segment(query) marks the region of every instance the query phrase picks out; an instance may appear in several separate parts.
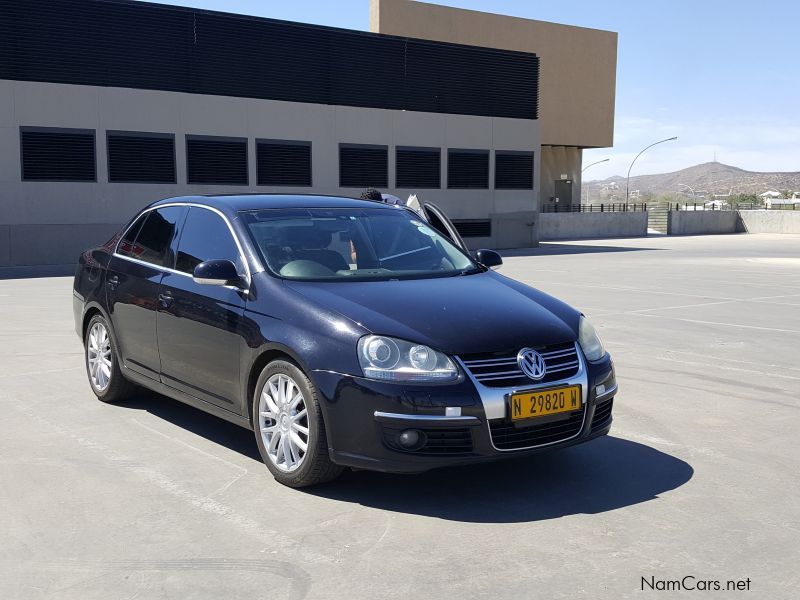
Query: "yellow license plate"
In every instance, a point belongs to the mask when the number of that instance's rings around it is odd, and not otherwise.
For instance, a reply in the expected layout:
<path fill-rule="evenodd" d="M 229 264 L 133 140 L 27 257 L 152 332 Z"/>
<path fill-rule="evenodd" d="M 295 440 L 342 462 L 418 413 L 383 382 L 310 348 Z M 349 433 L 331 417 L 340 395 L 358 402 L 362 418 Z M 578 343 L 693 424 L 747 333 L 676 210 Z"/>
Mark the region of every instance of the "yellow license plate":
<path fill-rule="evenodd" d="M 535 418 L 543 416 L 578 410 L 581 405 L 581 387 L 577 385 L 544 390 L 511 394 L 510 402 L 511 416 L 512 420 L 519 420 Z"/>

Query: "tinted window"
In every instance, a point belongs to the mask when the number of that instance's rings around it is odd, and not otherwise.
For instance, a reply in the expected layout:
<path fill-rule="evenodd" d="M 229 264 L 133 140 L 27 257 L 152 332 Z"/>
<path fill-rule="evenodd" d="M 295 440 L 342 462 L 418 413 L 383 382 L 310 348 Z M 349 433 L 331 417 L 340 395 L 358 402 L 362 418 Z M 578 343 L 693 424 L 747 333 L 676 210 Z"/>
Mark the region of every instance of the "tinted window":
<path fill-rule="evenodd" d="M 219 215 L 207 209 L 190 207 L 180 239 L 177 256 L 176 269 L 183 272 L 191 274 L 196 266 L 202 262 L 214 259 L 227 259 L 233 261 L 241 271 L 242 267 L 238 248 L 226 223 Z"/>
<path fill-rule="evenodd" d="M 134 252 L 135 242 L 136 238 L 142 225 L 149 215 L 149 213 L 145 213 L 139 217 L 127 231 L 120 241 L 117 249 L 117 253 L 122 255 L 137 258 Z"/>
<path fill-rule="evenodd" d="M 169 248 L 175 234 L 176 224 L 184 209 L 179 206 L 172 206 L 150 211 L 138 234 L 132 250 L 132 256 L 140 260 L 160 266 L 172 267 L 172 261 L 169 255 Z"/>

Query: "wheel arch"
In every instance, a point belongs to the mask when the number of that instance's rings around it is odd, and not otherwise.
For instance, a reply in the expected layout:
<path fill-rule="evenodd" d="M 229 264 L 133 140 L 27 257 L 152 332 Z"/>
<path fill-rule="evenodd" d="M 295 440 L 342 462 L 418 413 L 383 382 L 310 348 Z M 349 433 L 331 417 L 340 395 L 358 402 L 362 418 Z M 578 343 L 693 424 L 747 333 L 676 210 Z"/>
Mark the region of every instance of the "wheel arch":
<path fill-rule="evenodd" d="M 299 368 L 313 384 L 308 366 L 305 363 L 297 354 L 287 347 L 279 344 L 273 344 L 263 348 L 253 361 L 248 372 L 245 391 L 246 397 L 247 417 L 251 427 L 254 427 L 252 412 L 256 385 L 263 369 L 271 362 L 275 360 L 285 360 L 293 364 Z"/>
<path fill-rule="evenodd" d="M 101 306 L 95 302 L 90 302 L 85 306 L 83 313 L 81 329 L 81 339 L 85 340 L 88 324 L 95 315 L 100 314 L 105 319 L 109 326 L 109 330 L 113 333 L 113 329 L 109 317 Z"/>

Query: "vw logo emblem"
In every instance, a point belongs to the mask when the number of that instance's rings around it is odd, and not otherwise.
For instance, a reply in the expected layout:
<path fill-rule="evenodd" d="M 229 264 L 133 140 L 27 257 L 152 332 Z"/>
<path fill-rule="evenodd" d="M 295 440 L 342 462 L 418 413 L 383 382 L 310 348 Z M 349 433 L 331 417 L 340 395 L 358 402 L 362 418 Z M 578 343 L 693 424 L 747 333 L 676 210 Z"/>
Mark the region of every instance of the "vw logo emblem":
<path fill-rule="evenodd" d="M 526 376 L 533 380 L 539 380 L 543 378 L 546 372 L 546 367 L 544 359 L 537 351 L 529 348 L 524 348 L 517 354 L 517 361 L 520 368 Z"/>

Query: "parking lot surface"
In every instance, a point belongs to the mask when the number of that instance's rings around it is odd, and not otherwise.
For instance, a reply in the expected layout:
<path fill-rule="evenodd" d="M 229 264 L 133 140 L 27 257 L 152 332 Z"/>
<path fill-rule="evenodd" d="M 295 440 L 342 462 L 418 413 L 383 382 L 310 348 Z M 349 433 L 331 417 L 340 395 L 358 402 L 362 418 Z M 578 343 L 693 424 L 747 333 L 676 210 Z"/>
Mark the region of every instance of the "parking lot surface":
<path fill-rule="evenodd" d="M 731 235 L 571 242 L 505 253 L 503 273 L 567 300 L 592 319 L 615 361 L 620 389 L 611 436 L 582 446 L 522 460 L 406 476 L 351 471 L 332 484 L 305 490 L 291 490 L 275 483 L 259 459 L 252 433 L 152 393 L 118 406 L 102 405 L 90 392 L 71 315 L 71 277 L 0 280 L 0 423 L 0 599 L 223 598 L 341 599 L 412 598 L 592 598 L 703 597 L 697 592 L 642 591 L 642 580 L 750 580 L 748 592 L 714 592 L 715 597 L 796 598 L 800 579 L 796 566 L 800 535 L 800 437 L 800 236 Z"/>

